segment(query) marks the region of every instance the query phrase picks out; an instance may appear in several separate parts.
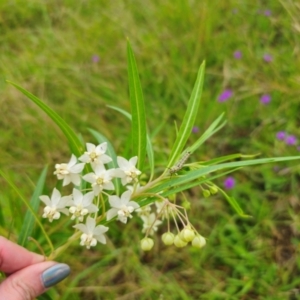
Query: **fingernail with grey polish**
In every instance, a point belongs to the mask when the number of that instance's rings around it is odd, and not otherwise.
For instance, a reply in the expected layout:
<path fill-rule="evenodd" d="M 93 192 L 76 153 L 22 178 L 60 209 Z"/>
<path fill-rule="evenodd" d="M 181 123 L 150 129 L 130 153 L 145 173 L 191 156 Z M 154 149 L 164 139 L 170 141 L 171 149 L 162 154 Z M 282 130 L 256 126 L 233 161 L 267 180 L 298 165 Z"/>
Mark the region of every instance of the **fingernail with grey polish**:
<path fill-rule="evenodd" d="M 57 264 L 49 268 L 42 273 L 42 280 L 45 288 L 48 288 L 56 284 L 66 278 L 70 273 L 70 267 L 66 264 L 59 263 L 61 264 Z"/>

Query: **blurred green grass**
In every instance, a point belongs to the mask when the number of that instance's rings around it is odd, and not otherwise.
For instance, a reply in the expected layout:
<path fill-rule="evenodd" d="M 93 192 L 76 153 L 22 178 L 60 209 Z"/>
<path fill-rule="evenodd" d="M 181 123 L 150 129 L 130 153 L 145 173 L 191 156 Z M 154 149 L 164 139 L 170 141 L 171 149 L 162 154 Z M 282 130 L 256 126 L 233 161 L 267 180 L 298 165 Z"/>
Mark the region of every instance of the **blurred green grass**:
<path fill-rule="evenodd" d="M 115 105 L 129 111 L 126 62 L 126 38 L 130 39 L 138 63 L 147 109 L 149 132 L 158 131 L 153 140 L 157 165 L 163 165 L 175 136 L 174 122 L 181 121 L 199 64 L 205 59 L 207 66 L 202 102 L 197 122 L 200 132 L 195 134 L 195 139 L 224 110 L 229 123 L 224 130 L 209 140 L 191 160 L 203 160 L 236 152 L 274 156 L 295 155 L 299 153 L 296 147 L 289 146 L 276 139 L 276 133 L 282 130 L 299 137 L 299 30 L 299 5 L 290 1 L 186 1 L 121 1 L 39 1 L 7 0 L 0 3 L 1 52 L 0 61 L 2 71 L 0 86 L 1 136 L 0 167 L 9 176 L 29 200 L 39 175 L 45 164 L 50 165 L 46 189 L 51 189 L 55 183 L 51 170 L 56 162 L 66 161 L 70 155 L 66 140 L 49 118 L 11 86 L 5 83 L 6 79 L 17 83 L 42 99 L 55 110 L 87 141 L 93 141 L 87 129 L 93 128 L 101 132 L 111 140 L 120 155 L 125 151 L 129 128 L 128 121 L 105 105 Z M 229 192 L 253 218 L 246 220 L 237 217 L 220 195 L 204 200 L 199 189 L 193 189 L 189 195 L 192 204 L 191 219 L 200 233 L 207 237 L 207 246 L 201 251 L 190 248 L 178 249 L 164 247 L 157 236 L 154 251 L 144 254 L 139 248 L 140 224 L 134 220 L 125 226 L 114 224 L 110 230 L 108 245 L 87 251 L 75 244 L 60 259 L 72 266 L 71 277 L 47 293 L 54 299 L 155 299 L 297 299 L 299 291 L 299 260 L 298 256 L 299 232 L 299 166 L 289 163 L 242 170 L 233 174 L 237 183 L 235 188 Z M 16 239 L 21 227 L 25 210 L 17 196 L 0 177 L 0 234 Z M 55 245 L 59 246 L 68 236 L 68 226 L 63 220 L 46 226 Z M 217 102 L 219 94 L 226 88 L 233 90 L 233 97 L 224 103 Z M 271 102 L 267 105 L 260 104 L 261 94 L 271 94 Z M 35 237 L 43 246 L 45 242 L 36 228 Z M 239 61 L 232 56 L 237 49 L 243 53 Z M 273 60 L 268 63 L 262 59 L 265 54 L 272 54 Z M 28 248 L 38 251 L 30 242 Z"/>

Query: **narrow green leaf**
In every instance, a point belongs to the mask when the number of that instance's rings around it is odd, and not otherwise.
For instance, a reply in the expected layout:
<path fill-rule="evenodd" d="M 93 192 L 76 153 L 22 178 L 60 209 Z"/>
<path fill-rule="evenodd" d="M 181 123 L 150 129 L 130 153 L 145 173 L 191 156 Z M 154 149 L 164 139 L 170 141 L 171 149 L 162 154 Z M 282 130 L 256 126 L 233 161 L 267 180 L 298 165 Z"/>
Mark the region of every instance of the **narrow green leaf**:
<path fill-rule="evenodd" d="M 154 174 L 155 161 L 154 158 L 154 153 L 150 137 L 147 134 L 147 151 L 148 161 L 150 169 L 150 176 L 149 181 L 152 181 Z"/>
<path fill-rule="evenodd" d="M 147 144 L 146 148 L 148 159 L 150 171 L 151 172 L 150 176 L 150 180 L 153 178 L 154 174 L 154 167 L 155 165 L 154 154 L 153 150 L 150 136 L 147 133 Z M 126 111 L 120 108 L 113 106 L 108 105 L 108 107 L 119 112 L 129 119 L 130 120 L 132 119 L 131 115 Z"/>
<path fill-rule="evenodd" d="M 226 175 L 234 172 L 241 169 L 242 168 L 236 168 L 225 172 L 219 173 L 215 175 L 207 177 L 205 176 L 199 178 L 199 179 L 189 182 L 185 184 L 180 185 L 168 190 L 165 190 L 161 195 L 164 197 L 184 191 L 200 185 L 201 184 L 206 182 L 211 181 L 218 178 L 223 177 Z"/>
<path fill-rule="evenodd" d="M 114 110 L 119 112 L 129 119 L 131 122 L 132 118 L 131 114 L 124 110 L 120 108 L 115 106 L 108 105 L 106 106 Z"/>
<path fill-rule="evenodd" d="M 132 132 L 132 154 L 138 156 L 138 163 L 137 165 L 138 169 L 143 170 L 143 167 L 146 154 L 147 139 L 146 120 L 145 110 L 144 103 L 143 94 L 137 67 L 134 55 L 131 46 L 128 40 L 127 47 L 128 71 L 129 90 L 131 107 L 132 123 L 131 134 Z"/>
<path fill-rule="evenodd" d="M 35 221 L 35 217 L 32 213 L 31 210 L 28 209 L 25 215 L 25 216 L 18 240 L 18 244 L 22 246 L 26 246 L 25 245 L 28 240 L 28 237 L 31 236 L 33 229 Z M 42 172 L 38 180 L 36 187 L 32 196 L 29 204 L 32 210 L 36 213 L 37 213 L 39 206 L 40 202 L 39 197 L 42 193 L 44 186 L 45 181 L 47 172 L 47 167 L 45 167 Z"/>
<path fill-rule="evenodd" d="M 250 160 L 231 162 L 208 166 L 203 166 L 203 168 L 199 168 L 198 170 L 194 170 L 187 173 L 179 177 L 174 178 L 170 178 L 170 179 L 163 182 L 150 189 L 149 192 L 155 193 L 169 188 L 183 184 L 189 183 L 190 181 L 195 180 L 214 172 L 226 169 L 244 167 L 254 165 L 258 165 L 270 163 L 287 161 L 296 160 L 300 160 L 300 156 L 290 156 L 288 157 L 280 157 L 266 158 Z"/>
<path fill-rule="evenodd" d="M 238 214 L 239 215 L 242 217 L 247 218 L 251 217 L 250 215 L 246 215 L 241 208 L 238 203 L 235 199 L 236 198 L 231 197 L 225 193 L 222 189 L 218 188 L 219 190 L 223 195 L 228 202 L 231 206 Z"/>
<path fill-rule="evenodd" d="M 71 151 L 78 157 L 79 156 L 83 153 L 84 149 L 83 145 L 80 140 L 68 124 L 53 110 L 49 107 L 41 100 L 23 88 L 14 83 L 10 81 L 6 81 L 15 87 L 31 100 L 41 108 L 59 127 L 62 131 L 68 140 Z"/>
<path fill-rule="evenodd" d="M 21 192 L 17 187 L 10 179 L 5 173 L 0 170 L 0 174 L 4 179 L 16 193 L 21 201 L 26 205 L 27 209 L 30 211 L 34 218 L 36 222 L 39 226 L 44 235 L 44 236 L 47 241 L 49 245 L 51 250 L 51 254 L 54 250 L 53 244 L 52 243 L 39 218 L 36 213 L 29 204 L 24 196 Z"/>
<path fill-rule="evenodd" d="M 192 131 L 197 114 L 201 98 L 202 91 L 204 78 L 205 60 L 201 65 L 198 72 L 197 77 L 191 96 L 189 100 L 187 109 L 185 114 L 176 139 L 171 152 L 168 163 L 167 168 L 172 167 L 176 162 L 182 153 L 188 139 Z"/>
<path fill-rule="evenodd" d="M 227 161 L 233 160 L 239 158 L 253 158 L 261 154 L 252 154 L 247 155 L 239 153 L 235 153 L 237 154 L 233 154 L 220 157 L 214 158 L 210 160 L 202 162 L 200 162 L 199 164 L 202 168 L 205 165 L 214 165 Z M 194 165 L 199 163 L 194 163 L 192 164 Z"/>
<path fill-rule="evenodd" d="M 197 149 L 209 138 L 219 130 L 226 124 L 226 121 L 224 122 L 218 127 L 217 126 L 220 122 L 223 117 L 224 113 L 222 113 L 209 127 L 202 135 L 192 146 L 188 148 L 188 152 L 189 151 L 192 153 Z"/>
<path fill-rule="evenodd" d="M 117 157 L 116 153 L 112 145 L 108 139 L 103 135 L 97 131 L 96 131 L 92 129 L 88 129 L 89 131 L 95 138 L 99 143 L 107 142 L 107 149 L 106 154 L 110 156 L 112 159 L 112 161 L 111 162 L 107 164 L 109 168 L 109 169 L 114 168 L 118 168 Z M 115 185 L 116 191 L 119 196 L 120 193 L 120 182 L 119 180 L 115 180 Z"/>

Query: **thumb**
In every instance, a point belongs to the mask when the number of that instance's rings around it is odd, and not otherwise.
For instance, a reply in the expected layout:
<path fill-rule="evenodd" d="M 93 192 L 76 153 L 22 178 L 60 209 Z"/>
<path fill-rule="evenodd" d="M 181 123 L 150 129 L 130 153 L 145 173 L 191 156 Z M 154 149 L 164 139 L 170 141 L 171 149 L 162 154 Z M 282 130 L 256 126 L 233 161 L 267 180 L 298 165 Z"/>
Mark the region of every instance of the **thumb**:
<path fill-rule="evenodd" d="M 5 280 L 1 283 L 0 288 L 0 300 L 31 300 L 44 292 L 48 288 L 56 284 L 68 276 L 70 272 L 70 269 L 68 265 L 49 261 L 47 262 L 42 262 L 31 265 L 24 268 L 12 274 Z"/>

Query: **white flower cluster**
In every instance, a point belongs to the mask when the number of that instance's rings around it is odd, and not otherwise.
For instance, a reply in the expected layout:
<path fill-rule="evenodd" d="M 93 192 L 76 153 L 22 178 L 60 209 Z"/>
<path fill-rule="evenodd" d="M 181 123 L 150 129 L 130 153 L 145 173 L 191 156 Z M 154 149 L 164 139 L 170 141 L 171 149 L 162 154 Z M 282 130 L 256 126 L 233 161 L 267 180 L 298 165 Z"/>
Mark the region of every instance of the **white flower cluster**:
<path fill-rule="evenodd" d="M 86 143 L 86 151 L 78 159 L 73 155 L 68 163 L 56 164 L 54 173 L 64 186 L 71 183 L 75 186 L 71 195 L 62 197 L 60 192 L 54 188 L 51 198 L 45 195 L 40 196 L 41 201 L 46 205 L 42 216 L 51 222 L 60 218 L 61 214 L 71 215 L 71 219 L 77 222 L 73 227 L 82 231 L 80 245 L 88 247 L 96 246 L 97 242 L 106 243 L 105 233 L 110 229 L 103 225 L 97 225 L 97 221 L 104 220 L 110 221 L 115 218 L 126 225 L 128 218 L 132 218 L 132 214 L 136 211 L 143 222 L 142 232 L 146 235 L 141 241 L 141 248 L 145 251 L 151 250 L 155 242 L 150 238 L 158 229 L 158 228 L 166 218 L 169 230 L 162 235 L 162 240 L 165 245 L 174 245 L 178 247 L 185 247 L 190 241 L 194 247 L 202 248 L 206 241 L 189 222 L 186 211 L 183 207 L 177 205 L 162 197 L 160 193 L 155 194 L 147 193 L 147 185 L 140 187 L 138 179 L 142 172 L 136 168 L 138 157 L 133 157 L 128 160 L 122 157 L 116 157 L 118 168 L 108 168 L 107 164 L 113 161 L 106 153 L 108 143 L 104 142 L 97 146 L 90 143 Z M 138 196 L 144 195 L 145 199 L 149 197 L 153 199 L 152 203 L 142 207 L 132 199 Z M 120 196 L 116 194 L 115 179 L 120 181 L 123 186 L 123 192 Z M 176 227 L 177 233 L 175 236 L 170 230 L 170 218 L 172 218 Z M 152 211 L 153 201 L 156 209 Z M 86 169 L 90 171 L 82 175 Z M 149 186 L 154 183 L 150 181 Z"/>
<path fill-rule="evenodd" d="M 79 222 L 83 222 L 86 216 L 86 222 L 77 224 L 72 226 L 82 232 L 80 244 L 89 248 L 96 245 L 97 241 L 104 244 L 106 243 L 104 233 L 108 231 L 108 227 L 101 225 L 96 226 L 100 202 L 103 211 L 105 206 L 103 201 L 108 200 L 111 208 L 106 212 L 101 212 L 106 215 L 106 219 L 110 220 L 115 217 L 123 223 L 126 223 L 128 218 L 131 218 L 134 211 L 139 208 L 139 204 L 131 199 L 134 187 L 127 186 L 128 189 L 120 196 L 109 194 L 105 191 L 112 193 L 115 189 L 113 179 L 120 178 L 122 185 L 125 186 L 129 184 L 134 185 L 138 185 L 138 178 L 142 172 L 135 167 L 138 158 L 134 157 L 128 160 L 122 157 L 117 157 L 118 168 L 107 169 L 105 165 L 113 160 L 106 153 L 108 143 L 104 142 L 97 146 L 90 143 L 86 144 L 86 152 L 77 159 L 74 154 L 68 163 L 56 164 L 54 173 L 59 180 L 63 180 L 63 187 L 71 183 L 75 186 L 71 195 L 62 197 L 59 191 L 54 188 L 51 198 L 45 195 L 40 196 L 40 200 L 46 205 L 42 216 L 49 219 L 50 222 L 60 218 L 61 213 L 67 215 L 71 214 L 71 220 L 76 220 Z M 80 186 L 83 180 L 91 185 L 91 190 L 85 193 L 81 193 Z M 81 175 L 86 163 L 90 165 L 93 172 Z M 92 218 L 91 214 L 94 214 Z"/>

